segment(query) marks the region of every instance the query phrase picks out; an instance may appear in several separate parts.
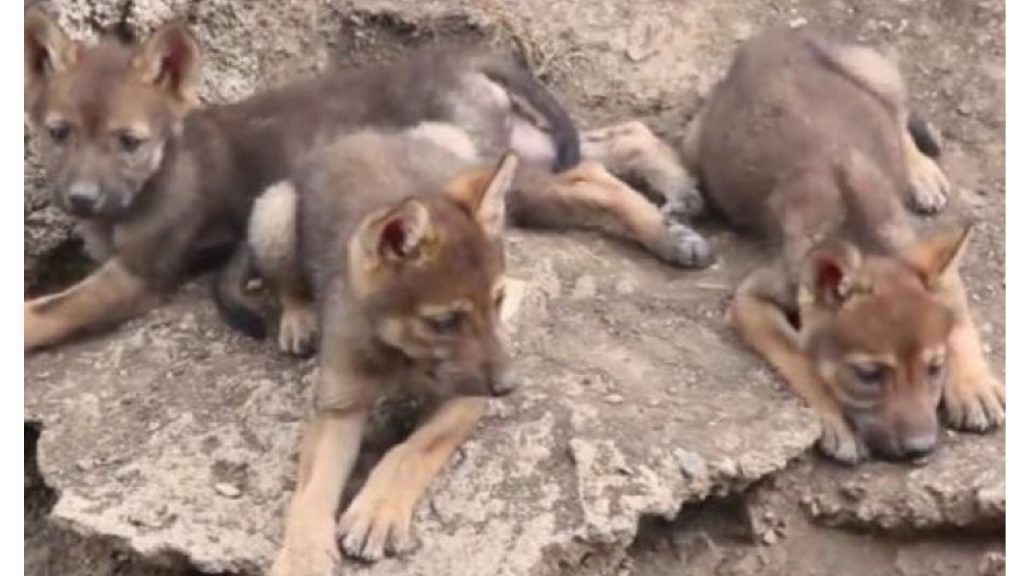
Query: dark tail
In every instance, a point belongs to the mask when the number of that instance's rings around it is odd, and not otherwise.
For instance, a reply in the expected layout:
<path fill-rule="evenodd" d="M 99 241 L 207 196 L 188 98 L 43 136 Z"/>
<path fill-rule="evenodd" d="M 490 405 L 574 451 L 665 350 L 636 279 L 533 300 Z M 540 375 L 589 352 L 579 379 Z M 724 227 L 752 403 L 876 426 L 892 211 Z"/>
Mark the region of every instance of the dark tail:
<path fill-rule="evenodd" d="M 931 158 L 938 158 L 941 154 L 941 146 L 939 138 L 931 126 L 921 115 L 913 111 L 909 115 L 907 128 L 912 137 L 916 147 L 925 155 Z"/>
<path fill-rule="evenodd" d="M 568 113 L 553 94 L 524 67 L 515 63 L 508 58 L 495 58 L 484 61 L 480 70 L 492 80 L 501 84 L 514 95 L 522 99 L 546 120 L 550 127 L 556 150 L 556 155 L 553 170 L 557 172 L 576 166 L 581 158 L 579 132 Z"/>
<path fill-rule="evenodd" d="M 245 285 L 255 272 L 251 250 L 247 244 L 243 242 L 237 248 L 229 262 L 215 273 L 212 286 L 212 294 L 215 305 L 223 320 L 231 327 L 253 338 L 262 339 L 267 336 L 267 326 L 256 302 L 245 293 Z"/>

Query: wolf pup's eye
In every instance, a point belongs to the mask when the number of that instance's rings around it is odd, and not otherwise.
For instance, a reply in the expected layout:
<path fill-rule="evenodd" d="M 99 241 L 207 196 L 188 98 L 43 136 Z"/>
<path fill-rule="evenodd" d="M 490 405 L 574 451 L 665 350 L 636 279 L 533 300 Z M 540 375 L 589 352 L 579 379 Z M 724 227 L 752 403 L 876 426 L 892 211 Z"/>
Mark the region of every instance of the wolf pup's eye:
<path fill-rule="evenodd" d="M 49 136 L 52 142 L 59 145 L 65 143 L 72 133 L 72 126 L 67 122 L 56 122 L 48 127 Z"/>
<path fill-rule="evenodd" d="M 461 312 L 457 311 L 447 311 L 425 317 L 425 320 L 430 329 L 437 334 L 451 334 L 457 332 L 461 325 L 463 317 Z"/>
<path fill-rule="evenodd" d="M 945 374 L 945 362 L 943 358 L 935 358 L 928 363 L 927 370 L 928 378 L 934 381 L 938 380 Z"/>
<path fill-rule="evenodd" d="M 860 364 L 852 366 L 854 373 L 860 382 L 871 387 L 880 387 L 885 384 L 888 373 L 888 368 L 881 364 Z"/>
<path fill-rule="evenodd" d="M 126 153 L 131 153 L 136 151 L 145 141 L 144 139 L 129 132 L 125 131 L 126 132 L 119 132 L 116 137 L 119 148 Z"/>

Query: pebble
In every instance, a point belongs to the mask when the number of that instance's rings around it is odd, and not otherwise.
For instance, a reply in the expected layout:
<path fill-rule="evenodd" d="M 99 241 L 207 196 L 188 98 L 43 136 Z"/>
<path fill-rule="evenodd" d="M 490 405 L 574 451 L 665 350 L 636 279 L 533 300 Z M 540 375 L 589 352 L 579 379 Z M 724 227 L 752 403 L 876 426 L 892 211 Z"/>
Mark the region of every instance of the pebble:
<path fill-rule="evenodd" d="M 762 535 L 762 539 L 763 543 L 769 546 L 775 544 L 778 540 L 778 536 L 774 530 L 769 529 Z"/>
<path fill-rule="evenodd" d="M 217 483 L 214 487 L 217 492 L 223 496 L 229 498 L 237 498 L 242 495 L 240 489 L 233 485 L 228 483 Z"/>
<path fill-rule="evenodd" d="M 613 404 L 620 404 L 624 401 L 624 397 L 621 394 L 613 393 L 606 396 L 605 399 L 608 403 Z"/>

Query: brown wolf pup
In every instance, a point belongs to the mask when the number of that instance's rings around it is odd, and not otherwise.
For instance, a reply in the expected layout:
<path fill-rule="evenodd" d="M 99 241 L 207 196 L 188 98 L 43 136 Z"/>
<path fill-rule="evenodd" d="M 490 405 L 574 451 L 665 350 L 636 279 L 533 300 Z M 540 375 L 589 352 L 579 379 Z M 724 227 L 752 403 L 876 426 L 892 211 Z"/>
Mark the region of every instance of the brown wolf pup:
<path fill-rule="evenodd" d="M 985 431 L 1004 420 L 1004 390 L 986 363 L 957 266 L 969 235 L 966 227 L 952 228 L 920 238 L 913 232 L 904 203 L 921 212 L 935 212 L 946 203 L 949 186 L 939 166 L 921 150 L 937 155 L 938 147 L 924 122 L 909 115 L 906 89 L 895 66 L 869 47 L 831 42 L 813 32 L 778 29 L 764 33 L 740 49 L 728 73 L 689 129 L 683 159 L 699 174 L 707 194 L 735 224 L 756 231 L 779 245 L 780 263 L 757 270 L 739 286 L 730 314 L 742 337 L 780 372 L 823 419 L 822 451 L 848 464 L 872 454 L 889 459 L 917 458 L 933 450 L 939 438 L 938 410 L 940 405 L 947 424 L 958 429 Z"/>
<path fill-rule="evenodd" d="M 472 124 L 479 113 L 477 101 L 498 102 L 523 113 L 506 115 L 503 127 L 521 147 L 548 160 L 556 170 L 576 165 L 580 154 L 579 134 L 558 102 L 523 68 L 498 56 L 421 52 L 389 66 L 346 72 L 334 71 L 259 94 L 235 104 L 196 109 L 201 51 L 183 23 L 167 23 L 138 46 L 127 46 L 109 38 L 91 46 L 72 40 L 42 11 L 32 6 L 25 11 L 25 99 L 28 116 L 41 133 L 41 152 L 51 183 L 54 203 L 79 219 L 90 251 L 103 265 L 83 281 L 59 293 L 25 302 L 25 350 L 51 345 L 77 333 L 116 323 L 150 308 L 181 278 L 189 262 L 208 248 L 229 247 L 243 236 L 253 198 L 267 186 L 288 177 L 296 161 L 315 146 L 360 126 L 409 126 L 428 119 Z M 684 171 L 666 147 L 639 124 L 591 133 L 587 150 L 625 170 L 638 170 L 659 194 L 674 197 L 690 188 Z M 709 254 L 704 239 L 677 224 L 669 233 L 661 223 L 651 223 L 642 242 L 684 267 L 707 264 Z M 670 249 L 665 242 L 670 232 L 676 243 Z"/>
<path fill-rule="evenodd" d="M 641 196 L 590 161 L 554 176 L 544 164 L 529 160 L 517 171 L 518 156 L 505 155 L 496 167 L 476 141 L 492 141 L 502 135 L 470 131 L 452 124 L 425 123 L 399 133 L 365 130 L 342 138 L 310 156 L 289 181 L 272 186 L 257 200 L 250 223 L 249 242 L 257 269 L 278 291 L 282 306 L 282 346 L 292 350 L 311 341 L 319 326 L 320 372 L 314 395 L 316 417 L 306 430 L 301 452 L 297 486 L 288 517 L 284 546 L 271 572 L 278 576 L 330 575 L 340 560 L 336 537 L 347 554 L 371 561 L 412 547 L 411 518 L 419 497 L 481 415 L 485 396 L 503 394 L 513 389 L 499 318 L 503 294 L 504 257 L 502 240 L 507 208 L 513 221 L 562 226 L 593 226 L 632 237 L 653 223 L 636 219 L 639 213 L 661 217 Z M 426 393 L 434 407 L 420 428 L 385 455 L 336 524 L 340 497 L 356 457 L 371 404 L 383 394 L 394 391 Z"/>

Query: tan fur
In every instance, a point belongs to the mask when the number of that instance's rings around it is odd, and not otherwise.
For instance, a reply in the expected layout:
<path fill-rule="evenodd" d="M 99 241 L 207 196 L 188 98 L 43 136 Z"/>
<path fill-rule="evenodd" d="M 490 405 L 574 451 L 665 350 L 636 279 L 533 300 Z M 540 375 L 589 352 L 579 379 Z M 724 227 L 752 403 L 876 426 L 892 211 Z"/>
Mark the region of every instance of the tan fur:
<path fill-rule="evenodd" d="M 143 280 L 135 276 L 116 259 L 108 262 L 84 280 L 59 293 L 35 299 L 25 303 L 24 330 L 25 335 L 24 348 L 28 351 L 54 344 L 70 336 L 133 316 L 157 303 L 157 296 L 148 290 Z"/>
<path fill-rule="evenodd" d="M 932 450 L 938 439 L 937 408 L 941 405 L 948 424 L 961 429 L 984 430 L 1003 422 L 1003 387 L 987 368 L 957 269 L 968 238 L 964 228 L 953 228 L 921 238 L 914 232 L 903 204 L 925 212 L 942 208 L 950 185 L 936 163 L 919 150 L 909 132 L 906 90 L 895 66 L 869 47 L 832 43 L 813 32 L 775 29 L 760 36 L 741 49 L 724 81 L 718 86 L 688 131 L 684 154 L 711 197 L 733 222 L 779 243 L 779 263 L 759 268 L 738 289 L 731 316 L 743 339 L 770 362 L 823 419 L 822 450 L 839 461 L 856 462 L 871 453 L 890 458 L 914 457 Z"/>

